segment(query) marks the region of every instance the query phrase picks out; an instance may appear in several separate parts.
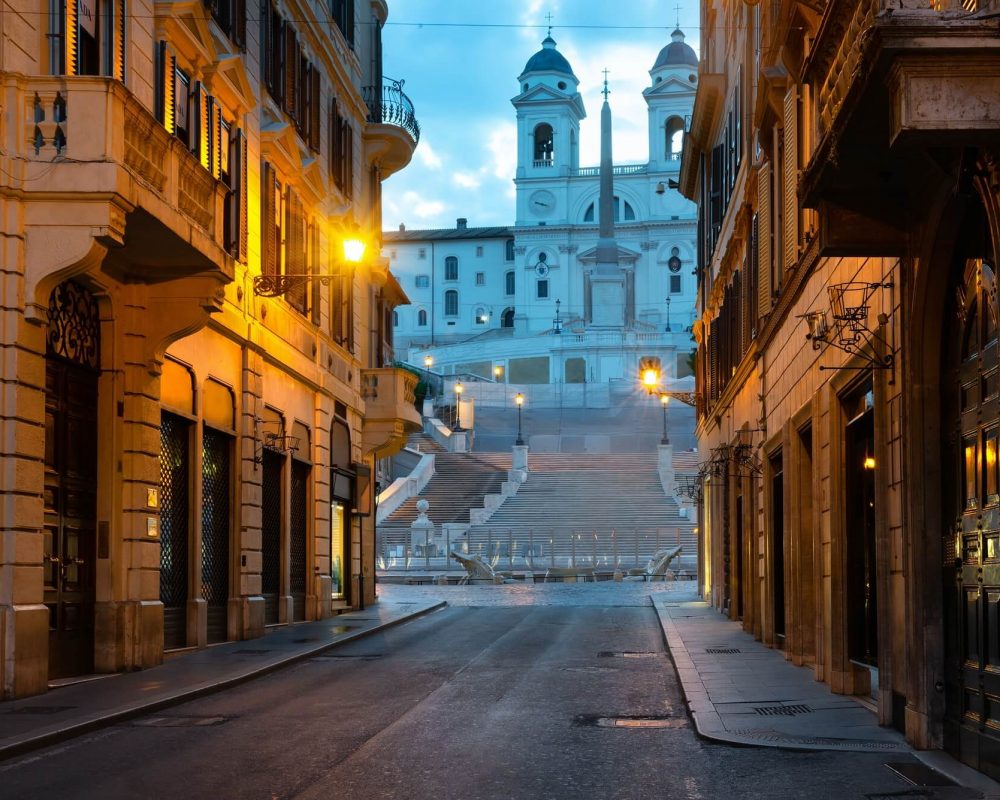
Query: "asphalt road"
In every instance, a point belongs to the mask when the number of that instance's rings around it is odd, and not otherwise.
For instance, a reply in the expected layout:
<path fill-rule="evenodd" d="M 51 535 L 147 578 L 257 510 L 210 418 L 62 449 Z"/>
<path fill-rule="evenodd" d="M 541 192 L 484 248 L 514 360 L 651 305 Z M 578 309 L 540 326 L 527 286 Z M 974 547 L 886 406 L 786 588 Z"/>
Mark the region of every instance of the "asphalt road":
<path fill-rule="evenodd" d="M 512 605 L 451 607 L 242 686 L 0 764 L 0 798 L 74 798 L 365 798 L 688 798 L 698 800 L 741 798 L 966 798 L 978 796 L 957 788 L 922 795 L 884 766 L 885 754 L 803 753 L 710 744 L 697 739 L 686 716 L 678 686 L 648 599 L 638 597 L 633 605 Z M 603 727 L 596 719 L 657 717 L 665 727 Z"/>

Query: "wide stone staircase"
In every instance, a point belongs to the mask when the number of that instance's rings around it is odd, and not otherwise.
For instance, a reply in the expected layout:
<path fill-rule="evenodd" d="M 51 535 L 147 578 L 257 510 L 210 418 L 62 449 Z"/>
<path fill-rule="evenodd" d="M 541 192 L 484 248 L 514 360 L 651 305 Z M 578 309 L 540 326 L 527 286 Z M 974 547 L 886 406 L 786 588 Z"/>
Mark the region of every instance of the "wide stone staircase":
<path fill-rule="evenodd" d="M 390 549 L 410 545 L 410 524 L 418 517 L 417 500 L 427 500 L 429 504 L 428 517 L 438 526 L 444 523 L 470 523 L 470 509 L 483 507 L 484 496 L 499 493 L 511 466 L 511 455 L 507 453 L 449 453 L 441 449 L 433 450 L 429 448 L 423 452 L 433 452 L 435 459 L 435 472 L 420 494 L 407 500 L 378 526 L 380 547 Z"/>
<path fill-rule="evenodd" d="M 483 557 L 500 568 L 543 570 L 550 567 L 593 567 L 601 571 L 642 566 L 657 549 L 681 545 L 684 553 L 674 569 L 696 570 L 697 543 L 693 520 L 683 516 L 676 500 L 666 495 L 660 483 L 656 453 L 639 454 L 530 454 L 529 459 L 530 476 L 515 495 L 508 497 L 485 524 L 473 526 L 467 531 L 469 552 Z"/>

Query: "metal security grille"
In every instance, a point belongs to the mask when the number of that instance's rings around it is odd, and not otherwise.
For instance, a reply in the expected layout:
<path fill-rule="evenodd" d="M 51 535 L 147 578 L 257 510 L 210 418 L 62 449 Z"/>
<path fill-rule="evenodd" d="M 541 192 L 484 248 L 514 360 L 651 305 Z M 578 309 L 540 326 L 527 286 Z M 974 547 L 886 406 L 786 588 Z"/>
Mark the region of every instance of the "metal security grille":
<path fill-rule="evenodd" d="M 230 437 L 205 427 L 203 439 L 202 489 L 202 549 L 201 556 L 202 572 L 201 595 L 208 603 L 208 641 L 226 640 L 226 608 L 229 592 L 230 494 L 231 489 L 230 466 Z"/>
<path fill-rule="evenodd" d="M 308 511 L 308 487 L 311 474 L 311 466 L 298 461 L 293 461 L 291 477 L 290 510 L 290 591 L 293 601 L 293 620 L 305 620 Z"/>
<path fill-rule="evenodd" d="M 281 489 L 283 456 L 266 448 L 263 453 L 262 464 L 262 591 L 265 601 L 265 624 L 274 624 L 279 621 L 278 608 L 278 596 L 280 592 L 281 558 L 281 526 L 282 514 Z"/>
<path fill-rule="evenodd" d="M 186 643 L 186 604 L 188 600 L 189 536 L 189 423 L 181 418 L 164 412 L 161 416 L 160 484 L 160 531 L 161 535 L 160 584 L 161 601 L 164 606 L 164 647 L 183 647 Z"/>
<path fill-rule="evenodd" d="M 48 313 L 47 350 L 50 355 L 55 355 L 91 369 L 99 369 L 100 335 L 100 319 L 97 302 L 94 296 L 81 285 L 73 281 L 67 281 L 54 288 L 50 297 Z"/>

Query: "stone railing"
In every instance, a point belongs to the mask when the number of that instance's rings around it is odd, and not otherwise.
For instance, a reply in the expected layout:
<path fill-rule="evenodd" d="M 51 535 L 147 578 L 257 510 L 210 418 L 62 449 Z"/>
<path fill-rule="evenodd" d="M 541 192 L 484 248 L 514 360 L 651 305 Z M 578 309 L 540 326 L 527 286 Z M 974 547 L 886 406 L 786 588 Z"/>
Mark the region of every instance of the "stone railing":
<path fill-rule="evenodd" d="M 648 170 L 648 166 L 644 164 L 635 164 L 633 165 L 627 165 L 613 166 L 612 171 L 613 175 L 618 176 L 640 174 L 645 174 Z M 575 177 L 597 177 L 600 173 L 600 167 L 588 167 L 576 169 L 571 173 Z"/>
<path fill-rule="evenodd" d="M 7 170 L 6 182 L 23 191 L 54 192 L 118 193 L 122 188 L 121 176 L 106 167 L 111 164 L 125 171 L 138 187 L 130 201 L 142 206 L 147 192 L 157 196 L 149 210 L 161 218 L 162 202 L 179 211 L 218 244 L 222 241 L 222 206 L 226 191 L 180 140 L 170 134 L 122 84 L 109 78 L 82 76 L 27 77 L 10 74 L 3 78 L 4 104 L 9 110 L 8 122 L 22 131 L 14 140 L 20 143 L 10 162 L 21 166 Z"/>

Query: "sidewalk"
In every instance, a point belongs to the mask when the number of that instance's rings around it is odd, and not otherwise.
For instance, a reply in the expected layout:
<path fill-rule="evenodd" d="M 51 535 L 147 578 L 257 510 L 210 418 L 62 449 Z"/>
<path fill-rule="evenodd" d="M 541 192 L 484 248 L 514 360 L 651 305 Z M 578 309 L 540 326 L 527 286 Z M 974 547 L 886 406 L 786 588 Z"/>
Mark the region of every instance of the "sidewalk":
<path fill-rule="evenodd" d="M 146 670 L 102 676 L 54 689 L 43 695 L 0 703 L 0 760 L 7 758 L 134 717 L 219 691 L 312 656 L 331 648 L 384 630 L 445 606 L 445 601 L 430 599 L 420 602 L 380 602 L 361 611 L 351 612 L 316 622 L 294 624 L 271 629 L 264 637 L 246 641 L 225 643 L 171 657 L 164 664 Z"/>
<path fill-rule="evenodd" d="M 878 725 L 876 715 L 851 696 L 833 694 L 825 683 L 815 681 L 812 670 L 792 665 L 780 651 L 766 647 L 703 601 L 652 595 L 652 600 L 672 657 L 698 734 L 703 738 L 732 744 L 806 750 L 828 750 L 910 754 L 962 785 L 982 791 L 986 797 L 1000 797 L 1000 785 L 939 751 L 915 751 L 898 731 Z"/>

